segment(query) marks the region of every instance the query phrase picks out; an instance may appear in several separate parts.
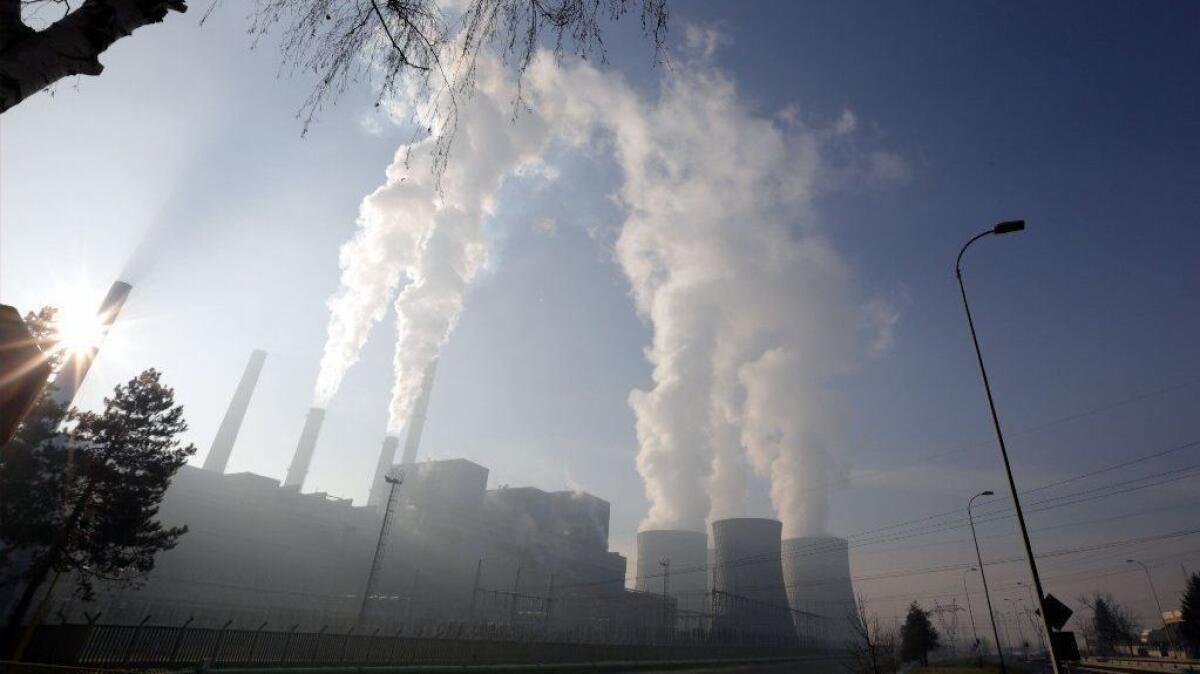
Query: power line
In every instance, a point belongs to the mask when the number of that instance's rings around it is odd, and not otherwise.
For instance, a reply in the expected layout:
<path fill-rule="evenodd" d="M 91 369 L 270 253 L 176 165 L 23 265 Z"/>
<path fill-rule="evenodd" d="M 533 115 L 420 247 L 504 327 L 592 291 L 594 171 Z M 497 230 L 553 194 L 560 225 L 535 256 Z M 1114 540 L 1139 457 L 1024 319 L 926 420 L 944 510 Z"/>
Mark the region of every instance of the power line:
<path fill-rule="evenodd" d="M 1045 506 L 1040 508 L 1030 508 L 1029 512 L 1039 512 L 1118 495 L 1191 477 L 1200 471 L 1200 463 L 1187 467 L 1127 480 L 1033 502 L 1029 506 Z M 846 536 L 845 540 L 851 548 L 921 536 L 966 527 L 967 523 L 961 516 L 961 508 Z M 1021 493 L 1035 493 L 1050 488 L 1164 456 L 1176 452 L 1200 446 L 1200 439 L 1090 471 L 1065 479 L 1033 488 Z M 953 514 L 959 515 L 957 521 L 944 522 L 914 529 L 904 530 L 882 537 L 876 536 L 861 540 L 871 534 L 944 517 Z M 840 546 L 836 544 L 818 546 L 783 553 L 783 557 L 802 555 L 806 556 L 837 551 Z M 569 587 L 626 583 L 630 580 L 646 580 L 659 577 L 655 572 L 646 575 L 577 584 Z M 732 559 L 722 566 L 728 567 L 771 561 L 764 554 Z M 995 511 L 984 513 L 979 522 L 995 521 L 1012 517 L 1012 512 Z M 677 575 L 709 571 L 712 565 L 705 564 L 686 567 L 674 571 Z M 1135 486 L 1128 486 L 1163 475 L 1166 479 Z M 1114 491 L 1113 487 L 1126 487 Z"/>

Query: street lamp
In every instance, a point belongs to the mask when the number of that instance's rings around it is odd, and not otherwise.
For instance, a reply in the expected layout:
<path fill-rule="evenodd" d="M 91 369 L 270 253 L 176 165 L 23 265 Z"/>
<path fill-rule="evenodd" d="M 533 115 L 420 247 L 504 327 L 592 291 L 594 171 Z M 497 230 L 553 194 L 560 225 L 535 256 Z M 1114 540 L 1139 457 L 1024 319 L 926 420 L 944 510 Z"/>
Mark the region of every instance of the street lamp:
<path fill-rule="evenodd" d="M 986 579 L 972 513 L 973 501 L 979 497 L 995 495 L 993 491 L 987 490 L 973 496 L 968 502 L 968 515 L 978 562 L 978 566 L 984 590 L 986 603 L 996 645 L 1001 674 L 1007 674 L 1006 666 L 1004 661 L 1003 650 L 1000 640 Z"/>
<path fill-rule="evenodd" d="M 966 579 L 968 573 L 979 570 L 975 567 L 972 567 L 964 571 L 962 578 L 964 589 L 964 593 L 968 606 L 968 611 L 972 628 L 975 649 L 981 653 L 981 643 L 978 636 Z"/>
<path fill-rule="evenodd" d="M 1140 561 L 1132 559 L 1127 559 L 1126 563 L 1135 564 L 1141 566 L 1145 573 L 1163 625 L 1164 635 L 1167 639 L 1172 652 L 1175 652 L 1175 645 L 1166 621 L 1153 581 L 1152 576 L 1147 565 Z"/>
<path fill-rule="evenodd" d="M 998 442 L 1012 499 L 1018 522 L 1041 617 L 1041 625 L 1050 646 L 1048 653 L 1053 674 L 1060 674 L 1058 660 L 1053 648 L 1053 639 L 1048 621 L 1042 586 L 1019 499 L 987 374 L 973 322 L 961 273 L 961 260 L 968 247 L 977 240 L 989 235 L 1000 235 L 1022 231 L 1026 226 L 1022 219 L 998 223 L 993 227 L 978 234 L 965 243 L 957 257 L 955 271 L 963 301 L 965 311 Z"/>

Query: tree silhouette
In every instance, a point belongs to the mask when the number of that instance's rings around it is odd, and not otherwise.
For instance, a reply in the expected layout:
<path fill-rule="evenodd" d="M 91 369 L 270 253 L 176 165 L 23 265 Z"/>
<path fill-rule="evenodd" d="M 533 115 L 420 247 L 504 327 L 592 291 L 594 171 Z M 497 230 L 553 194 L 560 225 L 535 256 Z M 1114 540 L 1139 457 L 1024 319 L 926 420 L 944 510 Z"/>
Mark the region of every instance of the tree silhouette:
<path fill-rule="evenodd" d="M 296 69 L 315 73 L 319 81 L 303 110 L 306 126 L 329 98 L 360 78 L 377 78 L 381 98 L 414 89 L 436 88 L 450 93 L 443 117 L 452 130 L 457 111 L 456 97 L 473 89 L 475 64 L 482 49 L 491 46 L 524 71 L 544 38 L 550 39 L 556 52 L 571 51 L 585 57 L 598 53 L 604 59 L 603 25 L 639 8 L 643 30 L 659 48 L 664 44 L 668 16 L 666 0 L 467 0 L 460 15 L 446 16 L 441 0 L 259 0 L 250 32 L 260 35 L 282 26 L 284 60 Z M 187 0 L 86 0 L 76 8 L 61 0 L 0 0 L 0 113 L 64 78 L 75 75 L 99 75 L 103 69 L 98 57 L 114 43 L 141 27 L 163 21 L 170 12 L 186 12 Z M 65 8 L 60 18 L 39 31 L 29 26 L 30 18 Z M 453 133 L 445 133 L 447 146 Z"/>
<path fill-rule="evenodd" d="M 902 661 L 920 660 L 922 664 L 927 665 L 929 652 L 937 650 L 940 646 L 938 633 L 929 619 L 929 612 L 922 609 L 915 600 L 909 605 L 905 622 L 901 629 L 900 657 Z"/>
<path fill-rule="evenodd" d="M 1180 633 L 1190 653 L 1194 656 L 1200 653 L 1200 574 L 1194 573 L 1188 577 L 1187 585 L 1181 602 L 1182 616 L 1182 621 L 1179 627 Z"/>
<path fill-rule="evenodd" d="M 1093 614 L 1089 631 L 1099 655 L 1112 655 L 1116 653 L 1119 646 L 1128 646 L 1132 655 L 1132 645 L 1136 638 L 1137 626 L 1128 610 L 1114 599 L 1110 593 L 1095 592 L 1091 597 L 1081 597 L 1081 601 L 1092 610 Z"/>
<path fill-rule="evenodd" d="M 174 391 L 162 384 L 159 372 L 150 368 L 114 390 L 100 413 L 64 412 L 51 404 L 39 407 L 0 455 L 3 500 L 0 504 L 0 560 L 5 572 L 4 582 L 20 584 L 20 592 L 9 613 L 7 632 L 10 645 L 41 588 L 66 573 L 75 580 L 75 592 L 86 600 L 92 598 L 95 578 L 136 584 L 153 568 L 156 553 L 174 547 L 187 527 L 164 528 L 156 519 L 161 500 L 174 474 L 196 450 L 191 444 L 183 448 L 177 438 L 186 428 L 182 407 L 174 404 Z"/>
<path fill-rule="evenodd" d="M 186 0 L 86 0 L 72 10 L 70 3 L 53 0 L 0 0 L 0 112 L 7 110 L 39 91 L 66 77 L 74 75 L 99 75 L 104 69 L 98 57 L 118 40 L 145 26 L 162 21 L 170 11 L 181 12 L 187 11 Z M 62 17 L 41 30 L 35 30 L 27 22 L 59 7 L 66 9 Z"/>

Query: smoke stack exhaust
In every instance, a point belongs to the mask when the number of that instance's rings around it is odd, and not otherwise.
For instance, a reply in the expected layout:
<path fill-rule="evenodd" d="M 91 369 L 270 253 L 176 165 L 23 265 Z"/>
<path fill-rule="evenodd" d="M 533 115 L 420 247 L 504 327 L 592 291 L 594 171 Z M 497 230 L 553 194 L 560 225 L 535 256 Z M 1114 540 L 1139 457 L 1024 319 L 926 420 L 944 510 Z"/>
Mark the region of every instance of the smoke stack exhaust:
<path fill-rule="evenodd" d="M 384 487 L 386 483 L 384 479 L 394 462 L 396 451 L 399 446 L 399 438 L 389 434 L 384 438 L 373 482 L 369 494 L 368 505 L 381 508 L 386 500 Z"/>
<path fill-rule="evenodd" d="M 111 287 L 101 304 L 97 314 L 99 329 L 95 344 L 87 349 L 72 353 L 63 363 L 53 383 L 55 388 L 53 395 L 55 402 L 64 407 L 69 407 L 76 396 L 81 385 L 98 353 L 99 347 L 107 335 L 131 292 L 131 285 L 122 281 L 116 281 Z"/>
<path fill-rule="evenodd" d="M 435 373 L 437 366 L 437 360 L 432 360 L 426 370 L 423 381 L 421 394 L 413 408 L 407 421 L 405 443 L 402 459 L 402 464 L 411 464 L 416 462 L 419 446 L 431 393 Z"/>
<path fill-rule="evenodd" d="M 312 407 L 309 412 L 291 463 L 288 469 L 283 486 L 288 487 L 294 487 L 298 490 L 303 486 L 315 448 L 325 413 L 324 408 Z"/>
<path fill-rule="evenodd" d="M 251 356 L 215 437 L 211 448 L 203 464 L 203 469 L 224 473 L 235 442 L 268 353 L 256 348 Z"/>

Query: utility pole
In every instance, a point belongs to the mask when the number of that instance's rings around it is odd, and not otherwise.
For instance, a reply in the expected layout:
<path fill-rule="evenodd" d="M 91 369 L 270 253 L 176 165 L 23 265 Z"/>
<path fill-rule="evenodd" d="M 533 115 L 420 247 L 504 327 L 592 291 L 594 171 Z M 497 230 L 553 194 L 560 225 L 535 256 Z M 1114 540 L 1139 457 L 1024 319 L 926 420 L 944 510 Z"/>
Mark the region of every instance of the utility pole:
<path fill-rule="evenodd" d="M 403 472 L 399 472 L 396 476 L 384 476 L 385 481 L 390 485 L 388 498 L 372 564 L 369 571 L 358 618 L 358 625 L 363 626 L 367 617 L 368 603 L 375 589 L 383 561 L 397 498 L 397 490 L 404 478 Z"/>

